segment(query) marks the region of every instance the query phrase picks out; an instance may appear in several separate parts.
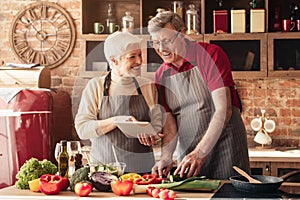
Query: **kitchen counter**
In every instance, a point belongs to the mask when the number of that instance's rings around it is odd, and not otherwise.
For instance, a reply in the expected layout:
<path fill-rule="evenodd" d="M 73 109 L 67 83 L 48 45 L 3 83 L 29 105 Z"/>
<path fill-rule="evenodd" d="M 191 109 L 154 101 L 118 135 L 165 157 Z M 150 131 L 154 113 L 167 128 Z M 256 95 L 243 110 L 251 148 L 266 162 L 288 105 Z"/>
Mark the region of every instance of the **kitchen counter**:
<path fill-rule="evenodd" d="M 300 162 L 300 153 L 299 149 L 293 148 L 274 148 L 266 149 L 256 148 L 252 148 L 250 149 L 249 150 L 249 157 L 250 161 L 255 161 L 274 162 Z"/>
<path fill-rule="evenodd" d="M 62 191 L 57 195 L 46 195 L 40 192 L 36 193 L 37 192 L 32 192 L 29 190 L 21 190 L 14 187 L 16 186 L 11 186 L 1 189 L 0 190 L 0 199 L 3 200 L 18 200 L 31 199 L 31 200 L 35 199 L 42 200 L 40 199 L 62 200 L 66 200 L 89 199 L 117 199 L 115 198 L 122 199 L 137 199 L 143 200 L 147 198 L 148 199 L 158 199 L 156 198 L 151 198 L 146 194 L 138 194 L 126 196 L 118 196 L 111 192 L 99 192 L 96 190 L 90 193 L 88 197 L 81 197 L 77 196 L 74 192 L 70 191 Z M 203 191 L 191 192 L 186 192 L 176 191 L 177 195 L 176 199 L 187 200 L 205 199 L 209 199 L 213 196 L 214 192 Z"/>
<path fill-rule="evenodd" d="M 81 197 L 77 196 L 74 192 L 68 191 L 63 191 L 56 195 L 46 195 L 42 193 L 36 193 L 29 190 L 22 190 L 18 189 L 13 186 L 5 188 L 0 190 L 0 200 L 12 200 L 37 199 L 41 200 L 42 199 L 49 199 L 53 200 L 58 199 L 63 200 L 92 199 L 117 199 L 115 198 L 122 199 L 156 199 L 152 198 L 145 194 L 138 194 L 127 196 L 121 197 L 117 196 L 111 192 L 102 192 L 94 191 L 87 197 Z M 232 193 L 239 194 L 235 189 L 231 187 L 230 181 L 221 181 L 220 190 L 223 190 L 229 187 L 222 187 L 223 185 L 229 186 L 235 191 L 227 191 L 225 195 L 224 191 L 220 192 L 216 191 L 191 191 L 187 192 L 176 191 L 178 200 L 190 200 L 205 199 L 209 199 L 214 198 L 214 195 L 219 198 L 224 192 L 225 197 L 221 199 L 233 199 L 227 196 L 225 196 Z M 280 189 L 284 187 L 288 188 L 287 192 L 296 191 L 300 191 L 300 183 L 291 183 L 285 182 L 287 183 L 283 183 Z M 289 189 L 293 187 L 293 190 Z"/>

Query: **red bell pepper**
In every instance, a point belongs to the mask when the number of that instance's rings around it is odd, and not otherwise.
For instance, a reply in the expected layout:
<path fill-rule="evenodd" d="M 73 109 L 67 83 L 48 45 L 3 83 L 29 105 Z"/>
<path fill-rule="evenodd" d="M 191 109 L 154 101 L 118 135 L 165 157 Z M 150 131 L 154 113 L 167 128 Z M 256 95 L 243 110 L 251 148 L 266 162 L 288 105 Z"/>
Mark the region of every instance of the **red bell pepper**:
<path fill-rule="evenodd" d="M 61 190 L 63 185 L 62 182 L 62 177 L 58 175 L 46 174 L 45 174 L 40 177 L 40 189 L 44 194 L 51 195 L 58 194 Z"/>
<path fill-rule="evenodd" d="M 156 183 L 156 175 L 152 174 L 144 174 L 142 177 L 135 180 L 135 183 L 139 185 L 145 185 L 152 184 Z"/>
<path fill-rule="evenodd" d="M 132 190 L 133 186 L 133 182 L 129 180 L 115 180 L 110 183 L 111 184 L 111 188 L 114 194 L 118 195 L 119 196 L 125 196 L 129 195 Z"/>

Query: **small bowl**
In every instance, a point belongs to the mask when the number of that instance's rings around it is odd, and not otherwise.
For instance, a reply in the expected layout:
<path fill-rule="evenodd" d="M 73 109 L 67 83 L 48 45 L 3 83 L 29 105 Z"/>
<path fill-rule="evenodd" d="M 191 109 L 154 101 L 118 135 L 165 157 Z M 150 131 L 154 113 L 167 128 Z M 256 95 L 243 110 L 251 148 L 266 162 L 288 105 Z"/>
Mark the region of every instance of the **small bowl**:
<path fill-rule="evenodd" d="M 112 163 L 107 164 L 111 167 L 112 171 L 116 171 L 115 175 L 116 174 L 118 176 L 119 176 L 123 175 L 126 167 L 126 163 L 122 162 L 116 162 Z"/>

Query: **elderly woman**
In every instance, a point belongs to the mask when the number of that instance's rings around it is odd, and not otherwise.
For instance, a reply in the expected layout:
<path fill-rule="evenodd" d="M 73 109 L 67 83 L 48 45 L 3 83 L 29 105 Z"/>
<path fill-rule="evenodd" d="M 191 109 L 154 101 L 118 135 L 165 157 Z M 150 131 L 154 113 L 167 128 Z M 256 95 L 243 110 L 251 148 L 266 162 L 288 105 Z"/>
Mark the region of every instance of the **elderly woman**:
<path fill-rule="evenodd" d="M 138 76 L 142 62 L 141 44 L 141 40 L 137 37 L 127 32 L 116 32 L 108 36 L 104 44 L 104 53 L 111 69 L 107 75 L 91 79 L 88 83 L 83 92 L 77 115 L 75 118 L 75 126 L 77 133 L 81 139 L 89 139 L 91 142 L 91 151 L 90 156 L 91 162 L 102 163 L 109 163 L 115 161 L 113 150 L 114 147 L 118 160 L 126 163 L 126 172 L 135 172 L 139 173 L 150 172 L 154 164 L 154 157 L 151 145 L 155 143 L 156 137 L 151 136 L 135 138 L 129 138 L 124 135 L 116 125 L 115 121 L 129 119 L 133 120 L 150 122 L 156 132 L 159 133 L 162 127 L 162 114 L 160 108 L 157 103 L 157 91 L 155 85 L 149 80 Z"/>

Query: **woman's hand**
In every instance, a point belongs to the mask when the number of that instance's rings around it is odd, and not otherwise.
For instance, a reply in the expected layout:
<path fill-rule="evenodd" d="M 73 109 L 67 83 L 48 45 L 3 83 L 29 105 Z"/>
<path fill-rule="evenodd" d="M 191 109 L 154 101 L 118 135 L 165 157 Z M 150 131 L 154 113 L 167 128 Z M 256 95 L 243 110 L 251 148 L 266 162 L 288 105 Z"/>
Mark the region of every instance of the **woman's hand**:
<path fill-rule="evenodd" d="M 153 135 L 149 135 L 146 133 L 142 133 L 144 134 L 139 134 L 138 137 L 140 143 L 146 146 L 150 146 L 154 145 L 158 143 L 158 141 L 160 141 L 163 136 L 163 134 L 159 133 L 158 134 L 154 136 Z"/>

